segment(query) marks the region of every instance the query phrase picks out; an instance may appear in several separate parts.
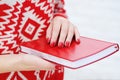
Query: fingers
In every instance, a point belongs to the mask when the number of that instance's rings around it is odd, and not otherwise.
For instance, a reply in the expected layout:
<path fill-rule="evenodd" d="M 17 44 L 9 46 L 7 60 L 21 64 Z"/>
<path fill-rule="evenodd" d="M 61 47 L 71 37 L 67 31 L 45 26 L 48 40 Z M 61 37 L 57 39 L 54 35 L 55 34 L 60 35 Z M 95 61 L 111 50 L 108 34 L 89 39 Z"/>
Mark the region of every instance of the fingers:
<path fill-rule="evenodd" d="M 59 39 L 58 46 L 60 47 L 64 47 L 65 42 L 68 32 L 68 21 L 64 22 L 61 26 L 61 30 Z"/>
<path fill-rule="evenodd" d="M 50 42 L 50 46 L 53 47 L 56 45 L 58 45 L 60 47 L 65 47 L 63 46 L 69 47 L 73 38 L 74 35 L 75 37 L 75 41 L 78 43 L 80 43 L 80 38 L 79 40 L 80 35 L 78 30 L 77 27 L 76 27 L 70 22 L 66 19 L 61 17 L 55 17 L 52 21 L 46 32 L 46 37 L 49 44 Z"/>
<path fill-rule="evenodd" d="M 50 40 L 52 35 L 52 31 L 53 27 L 52 28 L 53 23 L 52 21 L 48 28 L 46 32 L 46 38 L 48 43 L 50 43 Z"/>
<path fill-rule="evenodd" d="M 69 24 L 68 34 L 65 42 L 65 46 L 68 47 L 69 47 L 73 38 L 74 34 L 74 26 L 71 24 Z"/>
<path fill-rule="evenodd" d="M 52 34 L 50 43 L 51 47 L 55 46 L 57 42 L 58 37 L 60 32 L 61 22 L 60 24 L 59 20 L 57 20 L 55 21 L 54 19 L 53 23 L 52 27 L 53 27 L 51 34 Z"/>
<path fill-rule="evenodd" d="M 78 30 L 76 26 L 75 29 L 75 39 L 77 43 L 80 43 L 80 35 Z"/>

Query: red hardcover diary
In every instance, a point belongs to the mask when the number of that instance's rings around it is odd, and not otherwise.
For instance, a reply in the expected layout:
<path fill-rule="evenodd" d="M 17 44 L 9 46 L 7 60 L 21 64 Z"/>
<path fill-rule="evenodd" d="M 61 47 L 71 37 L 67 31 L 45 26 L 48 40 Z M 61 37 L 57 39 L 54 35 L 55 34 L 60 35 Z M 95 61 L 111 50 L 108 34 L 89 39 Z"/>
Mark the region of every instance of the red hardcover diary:
<path fill-rule="evenodd" d="M 45 38 L 46 37 L 42 37 L 39 39 L 27 42 L 23 42 L 21 45 L 21 48 L 22 52 L 28 53 L 29 54 L 36 55 L 46 60 L 62 65 L 66 67 L 73 68 L 73 69 L 82 67 L 88 65 L 92 63 L 100 60 L 107 57 L 116 52 L 120 49 L 119 48 L 118 44 L 104 41 L 100 40 L 98 40 L 90 38 L 80 36 L 81 43 L 79 44 L 78 44 L 73 40 L 70 47 L 68 47 L 60 48 L 56 46 L 57 47 L 50 47 Z"/>

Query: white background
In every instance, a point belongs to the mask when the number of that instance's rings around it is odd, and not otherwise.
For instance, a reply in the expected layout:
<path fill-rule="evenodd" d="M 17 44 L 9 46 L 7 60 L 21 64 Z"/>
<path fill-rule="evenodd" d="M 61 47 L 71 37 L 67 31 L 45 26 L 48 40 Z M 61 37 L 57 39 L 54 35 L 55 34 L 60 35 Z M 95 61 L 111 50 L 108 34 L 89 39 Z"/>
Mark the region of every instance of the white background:
<path fill-rule="evenodd" d="M 99 39 L 107 41 L 119 43 L 120 45 L 120 0 L 65 0 L 66 2 L 65 7 L 67 11 L 67 13 L 71 22 L 73 22 L 79 29 L 81 35 L 84 36 Z M 76 70 L 67 69 L 66 67 L 65 71 L 65 79 L 63 80 L 120 80 L 120 51 L 105 59 L 90 65 Z"/>

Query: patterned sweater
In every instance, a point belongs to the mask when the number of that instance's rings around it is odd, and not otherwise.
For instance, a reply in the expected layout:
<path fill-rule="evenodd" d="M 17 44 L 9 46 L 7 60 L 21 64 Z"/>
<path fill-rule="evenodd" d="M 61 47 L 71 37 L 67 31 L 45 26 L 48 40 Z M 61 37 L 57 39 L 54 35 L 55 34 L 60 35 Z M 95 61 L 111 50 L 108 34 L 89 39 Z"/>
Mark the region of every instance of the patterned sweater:
<path fill-rule="evenodd" d="M 33 40 L 40 38 L 43 35 L 45 35 L 47 27 L 48 27 L 53 17 L 58 16 L 67 17 L 64 8 L 64 1 L 62 0 L 0 0 L 0 55 L 11 54 L 19 54 L 20 50 L 20 46 L 19 45 L 21 42 Z M 60 67 L 59 68 L 58 70 L 48 71 L 20 71 L 16 72 L 4 73 L 0 74 L 0 80 L 63 80 L 63 78 L 64 68 Z"/>

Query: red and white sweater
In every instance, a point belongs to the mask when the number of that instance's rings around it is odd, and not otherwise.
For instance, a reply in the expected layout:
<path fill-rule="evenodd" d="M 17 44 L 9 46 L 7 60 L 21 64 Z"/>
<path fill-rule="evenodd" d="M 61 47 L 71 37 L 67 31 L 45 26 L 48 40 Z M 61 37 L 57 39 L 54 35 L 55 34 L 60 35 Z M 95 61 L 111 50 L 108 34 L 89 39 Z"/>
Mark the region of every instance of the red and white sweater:
<path fill-rule="evenodd" d="M 64 8 L 64 1 L 62 0 L 0 0 L 0 55 L 11 54 L 19 54 L 20 50 L 20 46 L 19 45 L 21 42 L 33 40 L 40 38 L 43 35 L 45 35 L 47 27 L 48 27 L 53 17 L 58 16 L 67 17 Z M 0 74 L 0 80 L 63 80 L 64 70 L 61 66 L 59 70 L 49 71 L 22 71 L 6 73 Z"/>

